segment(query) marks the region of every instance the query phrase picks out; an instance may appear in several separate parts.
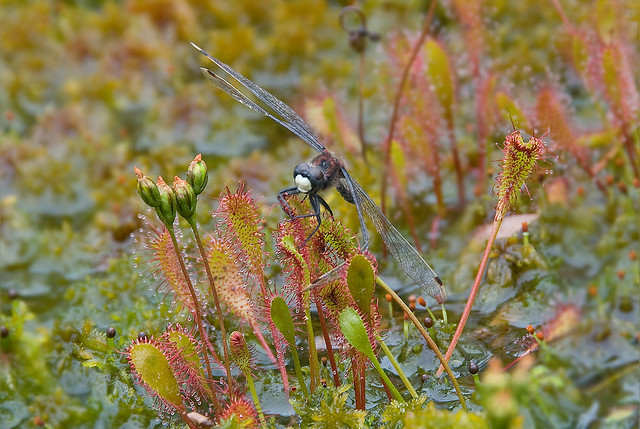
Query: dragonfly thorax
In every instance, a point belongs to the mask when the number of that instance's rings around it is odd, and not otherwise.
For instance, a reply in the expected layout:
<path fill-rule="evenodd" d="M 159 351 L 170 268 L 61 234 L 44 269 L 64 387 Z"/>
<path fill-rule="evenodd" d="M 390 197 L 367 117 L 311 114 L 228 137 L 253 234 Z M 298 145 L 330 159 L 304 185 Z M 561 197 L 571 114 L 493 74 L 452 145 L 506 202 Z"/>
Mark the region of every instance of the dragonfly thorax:
<path fill-rule="evenodd" d="M 321 169 L 304 161 L 296 166 L 293 173 L 295 185 L 300 192 L 305 194 L 317 192 L 325 187 L 325 176 Z"/>

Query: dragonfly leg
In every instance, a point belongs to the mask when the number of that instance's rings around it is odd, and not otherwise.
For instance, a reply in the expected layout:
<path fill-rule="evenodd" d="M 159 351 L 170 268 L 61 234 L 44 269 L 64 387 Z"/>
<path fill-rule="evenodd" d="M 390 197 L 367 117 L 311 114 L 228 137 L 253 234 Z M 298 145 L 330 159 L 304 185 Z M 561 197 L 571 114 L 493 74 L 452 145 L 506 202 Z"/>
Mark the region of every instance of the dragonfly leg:
<path fill-rule="evenodd" d="M 316 227 L 303 243 L 301 247 L 304 247 L 307 243 L 319 229 L 321 224 L 320 201 L 322 201 L 324 207 L 328 206 L 324 200 L 316 194 L 309 194 L 309 201 L 313 209 L 313 213 L 312 214 L 300 216 L 301 217 L 316 217 L 317 221 L 317 225 Z"/>
<path fill-rule="evenodd" d="M 315 195 L 320 203 L 331 216 L 333 219 L 334 217 L 333 212 L 328 204 L 323 198 L 318 195 Z"/>
<path fill-rule="evenodd" d="M 291 220 L 295 217 L 292 214 L 293 210 L 288 203 L 286 199 L 287 196 L 299 194 L 300 192 L 297 187 L 292 187 L 279 192 L 277 197 L 283 210 L 288 215 Z"/>

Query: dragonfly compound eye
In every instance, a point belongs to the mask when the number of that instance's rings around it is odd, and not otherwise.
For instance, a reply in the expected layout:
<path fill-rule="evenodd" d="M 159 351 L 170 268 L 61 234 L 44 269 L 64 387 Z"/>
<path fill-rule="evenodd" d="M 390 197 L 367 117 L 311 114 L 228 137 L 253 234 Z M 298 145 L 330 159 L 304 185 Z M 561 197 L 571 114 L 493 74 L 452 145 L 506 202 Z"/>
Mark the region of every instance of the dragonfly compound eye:
<path fill-rule="evenodd" d="M 299 163 L 294 170 L 294 180 L 296 186 L 301 193 L 307 193 L 314 192 L 322 188 L 323 180 L 324 182 L 324 175 L 320 169 L 307 163 Z"/>

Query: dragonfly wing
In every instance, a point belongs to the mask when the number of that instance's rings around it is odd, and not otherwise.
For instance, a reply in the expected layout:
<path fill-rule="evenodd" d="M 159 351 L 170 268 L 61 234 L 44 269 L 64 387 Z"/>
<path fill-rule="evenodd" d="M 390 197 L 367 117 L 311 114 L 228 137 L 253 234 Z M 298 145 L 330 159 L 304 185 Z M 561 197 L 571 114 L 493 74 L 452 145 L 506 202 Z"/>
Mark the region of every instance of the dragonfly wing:
<path fill-rule="evenodd" d="M 358 216 L 361 227 L 361 232 L 363 239 L 362 247 L 367 249 L 369 245 L 369 235 L 363 216 L 363 203 L 362 199 L 356 189 L 357 185 L 359 187 L 357 183 L 349 174 L 345 168 L 342 165 L 340 168 L 344 179 L 344 183 L 348 190 L 351 196 L 353 201 L 348 201 L 356 206 Z"/>
<path fill-rule="evenodd" d="M 351 180 L 356 193 L 358 196 L 365 214 L 377 230 L 386 246 L 402 270 L 424 290 L 429 295 L 439 303 L 446 301 L 447 297 L 446 291 L 440 279 L 433 270 L 417 251 L 390 222 L 371 198 L 356 181 Z"/>
<path fill-rule="evenodd" d="M 267 117 L 275 121 L 284 127 L 288 128 L 286 123 L 272 115 L 252 100 L 247 97 L 236 88 L 224 79 L 208 69 L 201 67 L 200 69 L 205 77 L 206 77 L 220 89 L 229 95 L 237 101 L 250 109 Z"/>
<path fill-rule="evenodd" d="M 265 90 L 226 64 L 210 55 L 193 43 L 190 44 L 223 70 L 230 75 L 244 87 L 277 113 L 282 119 L 278 120 L 272 115 L 268 114 L 267 116 L 284 126 L 308 144 L 315 150 L 321 153 L 326 151 L 326 149 L 316 136 L 313 130 L 293 109 L 269 92 Z M 235 99 L 253 110 L 257 111 L 244 101 L 249 99 L 243 95 L 241 99 L 227 91 L 225 88 L 220 87 L 216 81 L 213 81 L 216 85 Z M 241 94 L 241 92 L 227 82 L 227 85 L 234 89 L 236 94 Z M 213 76 L 218 76 L 209 70 L 203 69 Z M 259 113 L 265 114 L 267 112 L 263 109 Z"/>

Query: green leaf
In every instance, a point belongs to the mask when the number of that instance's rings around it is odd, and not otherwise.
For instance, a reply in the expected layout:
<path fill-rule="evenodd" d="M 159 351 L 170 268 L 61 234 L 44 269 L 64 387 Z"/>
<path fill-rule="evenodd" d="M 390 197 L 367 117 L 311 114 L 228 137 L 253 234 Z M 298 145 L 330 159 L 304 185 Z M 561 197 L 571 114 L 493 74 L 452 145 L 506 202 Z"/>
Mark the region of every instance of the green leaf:
<path fill-rule="evenodd" d="M 367 332 L 363 322 L 356 310 L 351 308 L 347 308 L 340 313 L 339 318 L 339 326 L 344 336 L 351 346 L 352 346 L 372 361 L 377 360 L 370 344 Z"/>
<path fill-rule="evenodd" d="M 284 299 L 280 297 L 273 298 L 271 305 L 271 318 L 279 331 L 280 331 L 291 348 L 295 348 L 295 329 L 292 317 L 289 309 Z"/>
<path fill-rule="evenodd" d="M 362 254 L 357 254 L 350 261 L 347 273 L 347 285 L 360 311 L 368 318 L 369 320 L 375 280 L 375 274 L 370 262 Z"/>
<path fill-rule="evenodd" d="M 145 384 L 162 398 L 168 402 L 176 406 L 182 406 L 182 399 L 177 381 L 174 373 L 171 368 L 167 358 L 162 351 L 158 349 L 155 345 L 146 343 L 140 343 L 132 346 L 130 350 L 130 360 L 136 372 L 140 375 L 141 379 Z"/>

